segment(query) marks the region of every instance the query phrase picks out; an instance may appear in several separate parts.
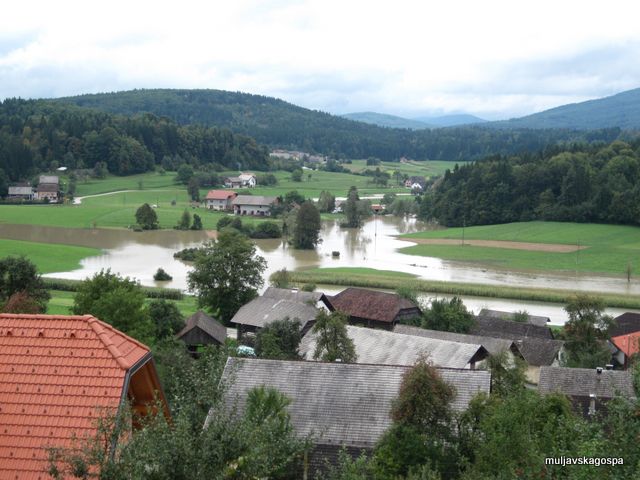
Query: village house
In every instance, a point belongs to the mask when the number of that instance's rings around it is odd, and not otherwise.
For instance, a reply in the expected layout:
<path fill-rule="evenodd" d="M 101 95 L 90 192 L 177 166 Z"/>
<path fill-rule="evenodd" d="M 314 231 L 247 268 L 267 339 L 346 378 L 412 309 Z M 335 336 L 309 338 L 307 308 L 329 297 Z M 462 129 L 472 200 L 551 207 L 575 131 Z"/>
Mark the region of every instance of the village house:
<path fill-rule="evenodd" d="M 610 328 L 609 333 L 610 337 L 609 342 L 612 352 L 612 358 L 615 364 L 622 366 L 625 370 L 629 365 L 629 358 L 639 352 L 640 342 L 640 314 L 630 312 L 626 312 L 614 319 L 614 325 Z"/>
<path fill-rule="evenodd" d="M 254 174 L 250 173 L 242 173 L 238 176 L 224 178 L 224 183 L 225 187 L 230 188 L 254 188 L 257 184 L 257 178 Z"/>
<path fill-rule="evenodd" d="M 237 193 L 233 191 L 227 190 L 210 190 L 203 201 L 205 208 L 212 210 L 224 211 L 232 209 L 232 201 L 237 197 Z"/>
<path fill-rule="evenodd" d="M 237 338 L 241 339 L 248 334 L 252 335 L 273 321 L 288 318 L 292 320 L 296 319 L 300 321 L 303 335 L 311 329 L 321 308 L 325 308 L 326 296 L 320 292 L 306 292 L 270 287 L 265 291 L 263 295 L 254 299 L 241 307 L 231 320 L 231 324 L 236 325 L 237 329 Z"/>
<path fill-rule="evenodd" d="M 354 344 L 357 357 L 356 363 L 413 366 L 424 354 L 436 367 L 466 369 L 475 369 L 477 365 L 488 357 L 489 353 L 482 345 L 457 342 L 392 332 L 386 330 L 348 325 L 347 334 Z M 316 346 L 317 334 L 309 332 L 302 339 L 299 350 L 302 357 L 312 361 Z"/>
<path fill-rule="evenodd" d="M 36 480 L 45 478 L 48 465 L 47 447 L 78 447 L 74 440 L 97 435 L 96 422 L 101 415 L 113 413 L 131 403 L 135 412 L 145 415 L 149 405 L 157 399 L 166 405 L 149 348 L 90 315 L 80 316 L 0 314 L 0 387 L 0 425 L 4 429 L 0 434 L 0 479 Z"/>
<path fill-rule="evenodd" d="M 346 314 L 349 318 L 349 323 L 390 330 L 403 319 L 416 317 L 421 315 L 420 308 L 408 300 L 396 294 L 357 288 L 348 288 L 333 296 L 327 296 L 328 304 L 331 311 L 339 311 Z"/>
<path fill-rule="evenodd" d="M 551 367 L 542 367 L 540 373 L 540 380 L 538 389 L 541 394 L 561 393 L 568 396 L 577 411 L 587 418 L 596 414 L 606 414 L 606 403 L 617 396 L 633 400 L 636 396 L 634 388 L 632 375 L 626 371 L 617 371 L 599 367 L 595 369 Z"/>
<path fill-rule="evenodd" d="M 181 331 L 176 334 L 176 338 L 184 342 L 188 350 L 191 354 L 196 355 L 201 348 L 210 345 L 224 345 L 227 337 L 227 330 L 225 326 L 213 318 L 205 314 L 203 311 L 199 310 L 187 319 L 185 327 Z"/>
<path fill-rule="evenodd" d="M 313 448 L 305 463 L 308 467 L 308 472 L 300 472 L 298 478 L 311 478 L 328 463 L 335 466 L 338 460 L 338 454 L 343 448 L 353 457 L 372 450 L 382 435 L 393 424 L 390 415 L 392 403 L 398 394 L 403 375 L 410 367 L 293 361 L 238 358 L 229 358 L 223 372 L 223 381 L 228 387 L 224 390 L 223 408 L 242 414 L 248 393 L 252 388 L 263 386 L 274 388 L 284 394 L 291 402 L 287 407 L 295 431 L 300 438 L 311 436 Z M 473 397 L 479 393 L 489 394 L 490 388 L 490 373 L 482 370 L 437 369 L 443 380 L 455 389 L 456 394 L 450 406 L 456 412 L 464 411 Z M 209 413 L 205 426 L 213 419 L 217 412 L 214 407 Z"/>
<path fill-rule="evenodd" d="M 410 188 L 412 190 L 416 190 L 423 191 L 426 186 L 426 180 L 424 176 L 412 176 L 405 180 L 404 184 L 406 188 Z"/>
<path fill-rule="evenodd" d="M 47 201 L 51 203 L 57 203 L 60 199 L 60 193 L 59 176 L 40 175 L 39 182 L 36 189 L 35 198 L 36 200 Z"/>
<path fill-rule="evenodd" d="M 24 200 L 29 201 L 35 199 L 35 194 L 34 190 L 32 186 L 27 184 L 23 184 L 19 185 L 9 186 L 8 189 L 7 199 L 14 200 Z"/>
<path fill-rule="evenodd" d="M 233 212 L 237 215 L 271 216 L 271 206 L 278 203 L 277 197 L 270 196 L 246 195 L 237 195 L 232 201 Z"/>

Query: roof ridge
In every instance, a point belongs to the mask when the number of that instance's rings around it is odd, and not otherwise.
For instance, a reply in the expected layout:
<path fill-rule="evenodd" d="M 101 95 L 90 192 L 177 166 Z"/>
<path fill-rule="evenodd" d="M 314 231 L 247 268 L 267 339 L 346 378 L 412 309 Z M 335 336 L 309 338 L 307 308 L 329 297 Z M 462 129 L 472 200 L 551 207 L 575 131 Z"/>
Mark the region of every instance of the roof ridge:
<path fill-rule="evenodd" d="M 119 350 L 108 335 L 107 332 L 109 330 L 123 337 L 128 341 L 134 343 L 145 350 L 149 351 L 148 347 L 137 340 L 117 330 L 112 326 L 102 321 L 91 315 L 82 316 L 87 320 L 88 324 L 107 348 L 121 368 L 128 371 L 133 365 L 132 363 L 126 360 L 124 353 Z"/>

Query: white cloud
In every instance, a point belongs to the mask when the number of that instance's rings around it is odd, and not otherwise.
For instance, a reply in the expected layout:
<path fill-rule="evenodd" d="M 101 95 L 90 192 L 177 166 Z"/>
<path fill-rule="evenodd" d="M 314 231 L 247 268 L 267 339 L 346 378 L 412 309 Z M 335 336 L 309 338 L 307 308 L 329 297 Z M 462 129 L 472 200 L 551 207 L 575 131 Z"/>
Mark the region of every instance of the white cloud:
<path fill-rule="evenodd" d="M 36 97 L 144 87 L 218 88 L 273 95 L 307 107 L 337 112 L 376 110 L 394 113 L 467 111 L 480 114 L 510 116 L 634 88 L 640 71 L 640 30 L 636 28 L 637 8 L 631 0 L 618 1 L 605 6 L 601 2 L 469 0 L 429 1 L 400 0 L 395 2 L 331 0 L 202 2 L 190 0 L 180 2 L 116 1 L 96 7 L 86 2 L 17 2 L 5 7 L 0 22 L 0 98 L 15 96 Z"/>

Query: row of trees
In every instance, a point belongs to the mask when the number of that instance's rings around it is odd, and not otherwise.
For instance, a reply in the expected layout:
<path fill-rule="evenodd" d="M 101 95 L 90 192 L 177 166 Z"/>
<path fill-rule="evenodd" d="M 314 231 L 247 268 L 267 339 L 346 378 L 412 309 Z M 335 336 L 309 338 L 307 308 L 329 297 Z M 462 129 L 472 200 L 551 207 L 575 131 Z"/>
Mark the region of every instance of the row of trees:
<path fill-rule="evenodd" d="M 603 146 L 580 144 L 565 148 L 550 148 L 538 154 L 526 154 L 514 157 L 493 157 L 447 171 L 442 180 L 432 192 L 424 196 L 419 215 L 425 219 L 435 219 L 443 225 L 452 226 L 491 224 L 540 219 L 544 220 L 633 224 L 640 225 L 640 139 L 628 143 L 617 141 Z"/>

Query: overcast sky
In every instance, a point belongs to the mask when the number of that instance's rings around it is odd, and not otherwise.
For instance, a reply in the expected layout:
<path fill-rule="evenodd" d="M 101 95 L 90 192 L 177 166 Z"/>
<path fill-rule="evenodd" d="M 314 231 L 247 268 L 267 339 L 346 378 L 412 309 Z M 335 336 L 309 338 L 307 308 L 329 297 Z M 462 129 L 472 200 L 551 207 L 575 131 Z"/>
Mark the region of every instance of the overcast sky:
<path fill-rule="evenodd" d="M 640 5 L 636 1 L 496 0 L 351 1 L 347 0 L 258 1 L 253 0 L 146 2 L 134 0 L 101 2 L 81 1 L 36 1 L 4 2 L 0 19 L 0 97 L 49 97 L 140 88 L 213 88 L 274 96 L 302 106 L 334 113 L 373 111 L 409 116 L 466 112 L 492 119 L 523 115 L 559 105 L 601 97 L 640 86 Z"/>

